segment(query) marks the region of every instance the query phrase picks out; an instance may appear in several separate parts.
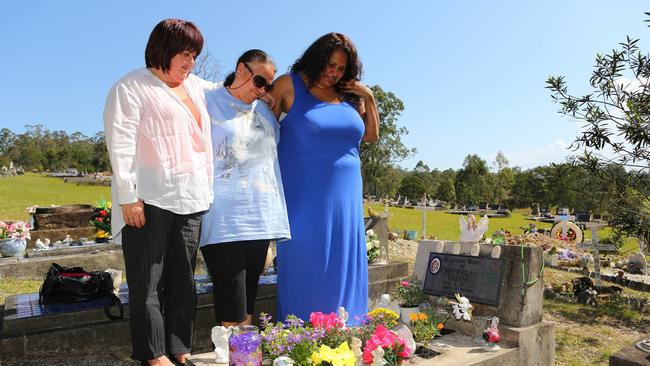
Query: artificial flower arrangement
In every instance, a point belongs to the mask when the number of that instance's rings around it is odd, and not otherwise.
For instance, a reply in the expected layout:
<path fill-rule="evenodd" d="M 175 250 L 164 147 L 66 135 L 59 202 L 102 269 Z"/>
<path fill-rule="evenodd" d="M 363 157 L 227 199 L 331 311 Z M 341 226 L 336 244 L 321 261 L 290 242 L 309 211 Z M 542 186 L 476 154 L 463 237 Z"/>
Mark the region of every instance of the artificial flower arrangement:
<path fill-rule="evenodd" d="M 381 245 L 379 240 L 373 229 L 366 230 L 365 238 L 366 242 L 367 255 L 368 263 L 375 263 L 379 259 L 381 251 Z"/>
<path fill-rule="evenodd" d="M 455 302 L 451 301 L 452 307 L 452 312 L 456 320 L 472 321 L 472 311 L 474 307 L 469 301 L 469 299 L 457 293 L 456 292 L 455 297 L 457 301 Z"/>
<path fill-rule="evenodd" d="M 111 202 L 103 198 L 101 198 L 97 203 L 90 221 L 96 230 L 96 237 L 97 241 L 107 241 L 111 236 Z"/>
<path fill-rule="evenodd" d="M 312 313 L 308 323 L 292 315 L 288 316 L 284 322 L 271 323 L 271 317 L 266 314 L 260 315 L 262 343 L 264 356 L 268 359 L 277 359 L 281 357 L 289 357 L 295 365 L 350 366 L 357 364 L 357 360 L 361 360 L 366 363 L 375 365 L 379 364 L 393 366 L 412 355 L 413 351 L 406 345 L 404 340 L 393 331 L 387 328 L 397 325 L 398 314 L 388 309 L 375 309 L 366 315 L 359 326 L 347 327 L 341 316 L 333 313 L 327 314 L 319 312 Z"/>
<path fill-rule="evenodd" d="M 400 307 L 417 307 L 426 300 L 426 296 L 422 290 L 422 288 L 419 282 L 414 280 L 415 281 L 400 281 L 397 285 L 393 294 L 394 298 L 398 300 Z"/>
<path fill-rule="evenodd" d="M 31 239 L 30 232 L 30 224 L 20 221 L 8 224 L 0 220 L 0 240 L 9 239 L 19 239 L 23 240 L 27 239 Z"/>

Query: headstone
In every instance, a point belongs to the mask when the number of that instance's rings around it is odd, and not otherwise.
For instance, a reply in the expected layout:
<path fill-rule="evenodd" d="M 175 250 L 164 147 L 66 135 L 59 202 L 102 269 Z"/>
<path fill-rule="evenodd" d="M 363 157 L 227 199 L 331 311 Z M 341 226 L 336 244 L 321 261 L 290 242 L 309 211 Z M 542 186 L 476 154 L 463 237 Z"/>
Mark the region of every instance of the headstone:
<path fill-rule="evenodd" d="M 500 294 L 498 305 L 477 304 L 475 315 L 497 316 L 501 319 L 502 324 L 515 327 L 525 327 L 540 322 L 542 318 L 543 280 L 540 276 L 540 271 L 543 265 L 542 249 L 538 247 L 527 247 L 479 244 L 480 250 L 479 257 L 469 257 L 471 246 L 455 242 L 445 242 L 433 240 L 422 240 L 419 246 L 413 275 L 422 283 L 426 282 L 427 271 L 429 271 L 431 254 L 451 256 L 450 248 L 459 247 L 462 254 L 472 260 L 491 259 L 492 254 L 497 248 L 500 250 L 499 257 L 502 274 L 500 282 Z M 471 277 L 469 281 L 479 281 L 483 273 Z M 442 244 L 444 248 L 443 253 L 438 252 Z M 472 302 L 476 301 L 464 293 Z"/>
<path fill-rule="evenodd" d="M 501 283 L 503 272 L 502 260 L 485 257 L 476 257 L 460 255 L 454 255 L 435 253 L 431 253 L 429 258 L 427 271 L 424 284 L 424 292 L 430 295 L 452 297 L 458 292 L 472 301 L 496 306 L 499 304 Z"/>

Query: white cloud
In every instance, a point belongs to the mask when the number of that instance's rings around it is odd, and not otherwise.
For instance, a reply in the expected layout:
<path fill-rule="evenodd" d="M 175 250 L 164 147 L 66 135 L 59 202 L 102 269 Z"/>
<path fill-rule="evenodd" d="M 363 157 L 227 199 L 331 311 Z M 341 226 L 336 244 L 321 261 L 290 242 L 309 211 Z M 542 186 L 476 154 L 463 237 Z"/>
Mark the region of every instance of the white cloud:
<path fill-rule="evenodd" d="M 520 151 L 504 151 L 505 155 L 508 159 L 511 167 L 519 166 L 523 169 L 533 168 L 539 166 L 547 165 L 550 163 L 560 163 L 565 162 L 567 157 L 577 153 L 569 149 L 570 144 L 560 139 L 558 139 L 543 146 L 531 147 L 531 149 Z M 489 161 L 493 161 L 496 156 L 496 154 L 489 159 Z"/>

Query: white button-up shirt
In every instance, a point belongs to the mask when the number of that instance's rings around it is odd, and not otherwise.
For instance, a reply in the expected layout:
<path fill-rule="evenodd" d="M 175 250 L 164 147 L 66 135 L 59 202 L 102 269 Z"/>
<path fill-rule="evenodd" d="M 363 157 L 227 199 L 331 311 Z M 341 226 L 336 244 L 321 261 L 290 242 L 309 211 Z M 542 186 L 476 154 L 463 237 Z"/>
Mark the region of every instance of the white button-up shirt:
<path fill-rule="evenodd" d="M 148 204 L 179 214 L 189 214 L 207 210 L 213 199 L 213 171 L 210 123 L 203 90 L 211 85 L 192 74 L 182 84 L 201 115 L 201 126 L 195 120 L 190 110 L 167 85 L 146 68 L 142 68 L 125 75 L 113 86 L 108 95 L 104 113 L 104 123 L 107 147 L 113 171 L 112 184 L 112 232 L 114 241 L 121 243 L 121 231 L 125 224 L 120 205 L 136 202 L 139 198 Z"/>

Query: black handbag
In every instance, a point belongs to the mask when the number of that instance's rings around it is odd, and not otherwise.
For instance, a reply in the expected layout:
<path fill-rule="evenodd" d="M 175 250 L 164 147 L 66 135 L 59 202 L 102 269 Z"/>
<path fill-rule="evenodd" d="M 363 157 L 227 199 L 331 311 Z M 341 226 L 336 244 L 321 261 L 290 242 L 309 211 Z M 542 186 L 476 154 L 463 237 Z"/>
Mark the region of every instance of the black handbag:
<path fill-rule="evenodd" d="M 63 267 L 56 263 L 52 263 L 50 268 L 46 275 L 39 292 L 39 303 L 61 302 L 68 303 L 75 303 L 89 301 L 104 298 L 110 299 L 110 304 L 104 309 L 107 316 L 111 319 L 122 319 L 124 315 L 123 306 L 120 299 L 113 291 L 113 279 L 110 273 L 103 271 L 88 272 L 80 267 Z M 117 306 L 119 310 L 119 315 L 114 315 L 110 313 L 110 307 Z"/>

